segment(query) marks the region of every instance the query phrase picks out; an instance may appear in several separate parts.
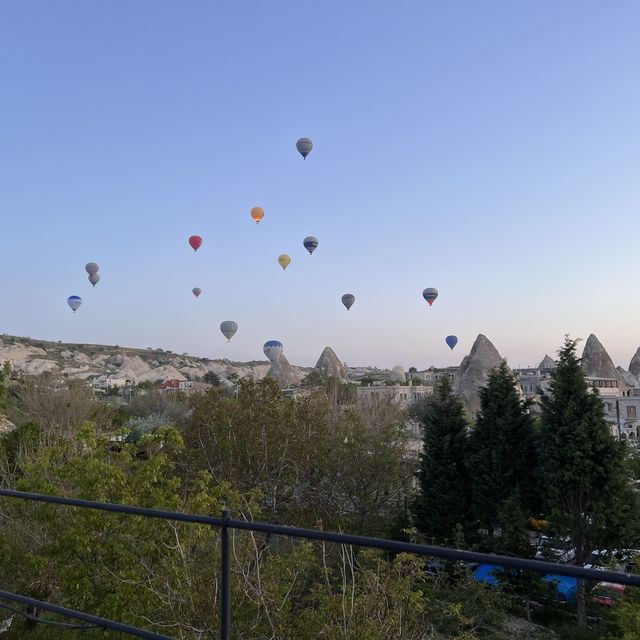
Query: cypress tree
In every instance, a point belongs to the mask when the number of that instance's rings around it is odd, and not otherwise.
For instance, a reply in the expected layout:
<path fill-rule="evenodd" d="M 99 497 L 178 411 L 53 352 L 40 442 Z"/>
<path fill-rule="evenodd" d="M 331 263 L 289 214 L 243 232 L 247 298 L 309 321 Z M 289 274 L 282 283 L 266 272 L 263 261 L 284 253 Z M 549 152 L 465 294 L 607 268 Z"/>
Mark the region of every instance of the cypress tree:
<path fill-rule="evenodd" d="M 533 505 L 535 496 L 535 452 L 533 423 L 526 401 L 522 400 L 516 388 L 516 381 L 504 361 L 501 366 L 490 372 L 487 385 L 480 391 L 481 409 L 470 437 L 468 465 L 472 490 L 472 514 L 474 519 L 488 534 L 489 547 L 494 547 L 493 533 L 502 523 L 505 504 L 510 501 L 509 513 L 513 514 L 514 509 L 519 508 L 522 520 L 526 521 L 526 516 Z"/>
<path fill-rule="evenodd" d="M 590 389 L 582 370 L 580 360 L 576 355 L 576 341 L 567 337 L 561 350 L 557 369 L 553 373 L 549 395 L 543 396 L 540 442 L 540 469 L 541 491 L 546 515 L 554 532 L 569 537 L 575 564 L 582 565 L 588 561 L 595 548 L 611 548 L 624 543 L 631 533 L 629 526 L 634 497 L 628 484 L 625 471 L 624 444 L 615 440 L 605 417 L 603 405 L 596 389 Z M 578 580 L 577 599 L 578 626 L 586 626 L 585 584 L 583 580 Z"/>
<path fill-rule="evenodd" d="M 413 506 L 414 521 L 418 529 L 437 542 L 443 543 L 454 538 L 459 525 L 464 525 L 468 522 L 469 482 L 465 462 L 466 445 L 468 426 L 461 401 L 452 392 L 451 384 L 447 378 L 443 378 L 436 385 L 431 403 L 423 418 L 423 452 L 421 456 L 421 466 L 418 473 L 419 491 Z"/>

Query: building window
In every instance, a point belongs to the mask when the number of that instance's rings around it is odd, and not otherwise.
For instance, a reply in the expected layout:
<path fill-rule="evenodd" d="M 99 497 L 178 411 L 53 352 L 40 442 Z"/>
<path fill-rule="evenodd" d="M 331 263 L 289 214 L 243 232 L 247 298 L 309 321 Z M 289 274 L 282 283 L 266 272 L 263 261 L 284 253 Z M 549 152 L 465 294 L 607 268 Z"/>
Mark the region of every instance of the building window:
<path fill-rule="evenodd" d="M 611 412 L 612 410 L 612 403 L 606 403 L 607 409 L 607 411 Z"/>
<path fill-rule="evenodd" d="M 635 419 L 636 417 L 636 406 L 634 405 L 628 405 L 627 408 L 627 418 L 630 418 Z"/>

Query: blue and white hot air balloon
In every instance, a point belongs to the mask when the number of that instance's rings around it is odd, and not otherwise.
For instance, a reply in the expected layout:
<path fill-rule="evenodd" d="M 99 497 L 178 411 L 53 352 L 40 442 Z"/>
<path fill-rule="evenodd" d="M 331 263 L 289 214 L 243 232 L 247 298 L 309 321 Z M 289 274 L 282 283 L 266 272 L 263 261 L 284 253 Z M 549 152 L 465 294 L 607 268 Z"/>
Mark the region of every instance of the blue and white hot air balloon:
<path fill-rule="evenodd" d="M 308 236 L 303 240 L 303 244 L 310 254 L 312 254 L 318 246 L 319 242 L 317 238 L 313 236 Z"/>
<path fill-rule="evenodd" d="M 282 354 L 283 350 L 283 344 L 276 340 L 270 340 L 265 343 L 263 347 L 263 351 L 266 356 L 270 362 L 275 362 L 279 359 Z"/>
<path fill-rule="evenodd" d="M 68 306 L 71 308 L 74 313 L 75 313 L 77 309 L 81 306 L 82 302 L 82 300 L 79 296 L 75 295 L 68 297 L 67 302 Z"/>
<path fill-rule="evenodd" d="M 450 335 L 445 338 L 446 345 L 447 344 L 450 348 L 452 351 L 457 344 L 458 342 L 458 337 L 454 335 Z"/>

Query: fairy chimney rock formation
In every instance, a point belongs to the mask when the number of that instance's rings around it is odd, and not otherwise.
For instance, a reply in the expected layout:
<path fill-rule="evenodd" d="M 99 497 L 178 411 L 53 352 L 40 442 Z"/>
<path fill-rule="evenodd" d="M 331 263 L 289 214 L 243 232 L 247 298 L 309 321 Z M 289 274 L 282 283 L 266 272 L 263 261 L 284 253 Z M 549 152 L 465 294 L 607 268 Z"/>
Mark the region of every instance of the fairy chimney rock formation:
<path fill-rule="evenodd" d="M 271 366 L 267 374 L 269 376 L 275 380 L 280 388 L 283 389 L 299 384 L 300 378 L 298 374 L 284 355 L 281 355 Z"/>
<path fill-rule="evenodd" d="M 331 377 L 346 381 L 347 379 L 347 372 L 344 366 L 335 353 L 331 348 L 327 346 L 324 349 L 320 357 L 315 366 L 315 369 L 320 373 L 323 378 L 327 378 Z"/>
<path fill-rule="evenodd" d="M 582 355 L 582 366 L 585 376 L 592 378 L 596 378 L 621 379 L 611 358 L 599 340 L 594 334 L 590 334 L 586 342 Z"/>
<path fill-rule="evenodd" d="M 637 378 L 640 378 L 640 346 L 632 358 L 628 369 L 631 374 Z"/>
<path fill-rule="evenodd" d="M 473 412 L 478 412 L 480 408 L 479 388 L 486 386 L 490 370 L 500 366 L 504 360 L 490 340 L 484 334 L 479 334 L 474 343 L 469 354 L 465 356 L 460 366 L 456 382 L 456 390 L 468 408 Z"/>
<path fill-rule="evenodd" d="M 541 362 L 539 366 L 539 369 L 555 369 L 557 365 L 555 361 L 547 354 L 546 354 Z"/>

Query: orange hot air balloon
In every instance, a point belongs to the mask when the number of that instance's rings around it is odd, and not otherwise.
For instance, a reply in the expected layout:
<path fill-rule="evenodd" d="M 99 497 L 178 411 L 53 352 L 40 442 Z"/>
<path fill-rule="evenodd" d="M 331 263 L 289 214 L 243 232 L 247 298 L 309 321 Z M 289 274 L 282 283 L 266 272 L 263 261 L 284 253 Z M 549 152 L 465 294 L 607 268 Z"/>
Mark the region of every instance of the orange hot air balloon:
<path fill-rule="evenodd" d="M 287 254 L 283 254 L 278 257 L 278 262 L 284 271 L 288 267 L 291 262 L 291 258 Z"/>
<path fill-rule="evenodd" d="M 258 224 L 260 223 L 260 222 L 263 218 L 265 214 L 263 208 L 259 207 L 253 207 L 251 210 L 250 214 L 253 220 Z"/>

